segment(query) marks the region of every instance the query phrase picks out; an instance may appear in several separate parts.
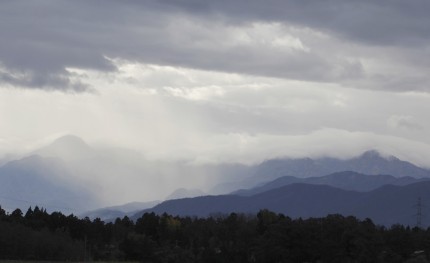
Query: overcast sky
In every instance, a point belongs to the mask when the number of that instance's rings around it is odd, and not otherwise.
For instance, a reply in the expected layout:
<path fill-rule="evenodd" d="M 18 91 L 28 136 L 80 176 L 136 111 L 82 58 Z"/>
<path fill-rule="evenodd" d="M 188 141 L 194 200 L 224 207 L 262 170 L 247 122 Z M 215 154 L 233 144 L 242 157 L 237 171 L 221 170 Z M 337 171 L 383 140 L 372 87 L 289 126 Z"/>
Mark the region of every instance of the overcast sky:
<path fill-rule="evenodd" d="M 313 0 L 222 0 L 214 1 L 198 0 L 88 1 L 34 0 L 5 0 L 0 2 L 0 155 L 29 151 L 66 134 L 74 134 L 91 143 L 125 147 L 139 150 L 149 159 L 184 159 L 199 163 L 214 162 L 232 162 L 253 163 L 276 157 L 328 156 L 350 157 L 369 149 L 375 149 L 430 168 L 430 0 L 391 1 Z"/>

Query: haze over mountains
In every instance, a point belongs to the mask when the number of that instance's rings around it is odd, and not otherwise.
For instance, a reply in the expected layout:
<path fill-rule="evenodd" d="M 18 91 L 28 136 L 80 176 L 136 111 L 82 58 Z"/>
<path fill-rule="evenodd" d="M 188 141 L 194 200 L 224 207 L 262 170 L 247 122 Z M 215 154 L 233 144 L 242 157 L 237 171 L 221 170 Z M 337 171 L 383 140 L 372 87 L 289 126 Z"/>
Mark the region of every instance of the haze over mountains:
<path fill-rule="evenodd" d="M 96 157 L 97 153 L 94 149 L 87 144 L 80 138 L 76 136 L 71 135 L 67 135 L 57 139 L 50 144 L 35 151 L 31 154 L 39 155 L 45 157 L 54 157 L 61 158 L 65 160 L 89 159 Z"/>
<path fill-rule="evenodd" d="M 98 218 L 104 221 L 113 221 L 117 218 L 123 218 L 125 215 L 130 217 L 135 214 L 141 211 L 146 209 L 151 208 L 160 203 L 160 201 L 152 201 L 150 202 L 133 202 L 122 205 L 108 207 L 100 208 L 95 210 L 89 211 L 79 214 L 80 217 L 87 217 L 92 220 Z"/>
<path fill-rule="evenodd" d="M 0 203 L 4 208 L 11 209 L 18 207 L 22 209 L 37 205 L 52 210 L 77 213 L 92 218 L 98 217 L 108 220 L 126 215 L 130 216 L 158 204 L 159 200 L 180 199 L 162 203 L 147 211 L 180 213 L 182 215 L 206 215 L 210 213 L 235 211 L 240 212 L 253 212 L 260 208 L 272 208 L 277 211 L 293 216 L 316 216 L 328 212 L 351 213 L 365 216 L 365 209 L 360 214 L 357 207 L 367 207 L 359 200 L 368 200 L 376 204 L 372 196 L 383 198 L 383 194 L 376 193 L 397 189 L 399 196 L 404 195 L 402 188 L 412 184 L 425 185 L 430 177 L 430 171 L 394 157 L 385 157 L 373 150 L 351 159 L 320 158 L 282 159 L 268 160 L 256 165 L 228 164 L 192 164 L 180 161 L 174 162 L 148 160 L 137 152 L 125 149 L 91 147 L 77 136 L 65 136 L 42 148 L 35 150 L 28 155 L 12 161 L 6 160 L 0 168 Z M 407 202 L 411 207 L 418 196 L 414 193 L 404 204 L 404 210 Z M 392 222 L 384 219 L 378 214 L 369 213 L 383 223 Z M 230 194 L 226 196 L 198 197 L 207 194 Z M 386 185 L 396 185 L 400 187 L 382 191 Z M 314 199 L 319 200 L 321 207 L 311 206 Z M 399 202 L 394 195 L 389 202 Z M 400 215 L 395 215 L 393 220 L 400 220 Z M 113 206 L 111 204 L 127 204 Z"/>
<path fill-rule="evenodd" d="M 0 204 L 3 208 L 12 209 L 17 208 L 26 209 L 30 206 L 42 206 L 50 210 L 61 210 L 67 212 L 81 212 L 103 207 L 109 207 L 113 204 L 121 204 L 138 201 L 150 202 L 152 205 L 154 200 L 162 199 L 181 188 L 204 188 L 206 184 L 211 184 L 211 180 L 216 181 L 218 173 L 224 169 L 236 174 L 236 165 L 223 165 L 192 166 L 184 162 L 150 161 L 136 151 L 120 148 L 94 147 L 90 146 L 77 136 L 68 135 L 59 138 L 51 143 L 24 156 L 18 157 L 13 160 L 4 159 L 0 167 L 0 189 L 5 188 L 0 195 Z M 176 198 L 200 195 L 203 191 L 195 189 L 193 193 L 177 191 L 171 198 Z M 135 210 L 146 208 L 146 206 L 138 206 Z M 229 172 L 223 172 L 223 176 L 230 176 Z M 120 208 L 118 212 L 125 212 Z"/>
<path fill-rule="evenodd" d="M 46 158 L 36 155 L 32 155 L 22 159 L 9 162 L 0 167 L 0 205 L 4 208 L 9 209 L 22 208 L 22 209 L 37 205 L 42 206 L 50 210 L 59 210 L 67 212 L 74 212 L 79 211 L 88 207 L 94 207 L 98 205 L 93 192 L 82 185 L 74 181 L 73 177 L 60 158 Z"/>
<path fill-rule="evenodd" d="M 256 185 L 270 181 L 283 176 L 292 176 L 300 178 L 311 177 L 317 177 L 343 171 L 353 171 L 364 174 L 371 175 L 391 175 L 395 177 L 399 177 L 408 176 L 416 178 L 423 178 L 430 177 L 430 171 L 426 169 L 418 167 L 408 162 L 403 161 L 393 156 L 384 157 L 375 150 L 370 150 L 355 158 L 343 160 L 332 158 L 325 158 L 313 159 L 309 158 L 293 159 L 280 159 L 268 160 L 251 168 L 249 173 L 253 175 L 245 180 L 221 184 L 212 189 L 215 193 L 224 194 L 242 188 L 250 188 Z"/>

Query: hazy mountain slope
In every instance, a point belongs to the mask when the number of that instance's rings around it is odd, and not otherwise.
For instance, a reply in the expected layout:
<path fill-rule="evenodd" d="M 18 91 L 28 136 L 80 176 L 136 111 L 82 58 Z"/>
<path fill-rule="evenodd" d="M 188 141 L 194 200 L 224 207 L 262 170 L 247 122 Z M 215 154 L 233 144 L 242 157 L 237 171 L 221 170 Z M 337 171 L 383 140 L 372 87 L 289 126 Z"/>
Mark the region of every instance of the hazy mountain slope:
<path fill-rule="evenodd" d="M 97 154 L 96 151 L 87 144 L 80 138 L 76 136 L 72 135 L 67 135 L 57 139 L 50 144 L 42 148 L 35 151 L 34 154 L 36 154 L 45 157 L 50 157 L 61 158 L 65 160 L 86 159 L 94 157 Z"/>
<path fill-rule="evenodd" d="M 176 190 L 168 196 L 167 195 L 166 200 L 177 199 L 194 197 L 206 195 L 204 192 L 198 189 L 190 189 L 180 188 Z"/>
<path fill-rule="evenodd" d="M 264 208 L 293 217 L 317 217 L 335 213 L 357 216 L 363 218 L 369 217 L 377 223 L 387 225 L 398 223 L 414 225 L 416 210 L 413 206 L 417 203 L 417 199 L 420 195 L 423 205 L 430 204 L 430 181 L 425 181 L 403 186 L 385 186 L 369 192 L 348 191 L 324 185 L 294 184 L 285 186 L 252 196 L 244 197 L 231 195 L 199 197 L 166 201 L 152 208 L 135 215 L 134 219 L 144 212 L 169 213 L 177 215 L 207 216 L 213 213 L 228 213 L 233 212 L 254 213 Z M 424 225 L 430 225 L 430 219 L 428 218 Z"/>
<path fill-rule="evenodd" d="M 161 202 L 162 201 L 154 200 L 156 201 L 142 202 L 132 202 L 121 205 L 107 207 L 110 209 L 112 209 L 120 211 L 126 213 L 134 212 L 135 211 L 149 208 L 153 207 Z"/>
<path fill-rule="evenodd" d="M 80 217 L 85 218 L 83 217 L 88 217 L 92 220 L 96 218 L 99 218 L 104 221 L 108 222 L 113 221 L 117 218 L 123 218 L 125 215 L 130 217 L 139 211 L 146 209 L 151 208 L 160 203 L 160 201 L 152 201 L 150 202 L 133 202 L 122 205 L 116 206 L 107 207 L 86 212 L 81 214 Z"/>
<path fill-rule="evenodd" d="M 253 195 L 295 183 L 301 183 L 323 185 L 327 185 L 346 190 L 363 191 L 370 191 L 385 185 L 391 184 L 392 185 L 406 185 L 422 181 L 429 181 L 430 178 L 424 178 L 402 177 L 398 178 L 390 175 L 366 175 L 350 171 L 343 171 L 319 177 L 298 178 L 291 176 L 286 176 L 278 178 L 261 186 L 250 189 L 239 190 L 231 193 L 232 194 L 247 196 Z"/>
<path fill-rule="evenodd" d="M 136 219 L 146 212 L 154 212 L 160 214 L 166 212 L 170 214 L 177 215 L 204 216 L 210 215 L 212 213 L 216 213 L 221 212 L 223 213 L 240 212 L 244 210 L 240 208 L 247 203 L 247 197 L 243 197 L 231 195 L 222 195 L 220 196 L 206 196 L 191 198 L 177 199 L 165 201 L 158 205 L 150 209 L 145 210 L 137 213 L 133 215 L 132 219 Z"/>
<path fill-rule="evenodd" d="M 30 206 L 38 205 L 51 210 L 60 210 L 66 212 L 76 212 L 96 206 L 98 203 L 90 192 L 80 186 L 74 184 L 70 175 L 60 159 L 52 158 L 45 158 L 35 155 L 11 162 L 0 167 L 0 204 L 4 207 L 11 209 L 19 208 L 26 209 Z"/>

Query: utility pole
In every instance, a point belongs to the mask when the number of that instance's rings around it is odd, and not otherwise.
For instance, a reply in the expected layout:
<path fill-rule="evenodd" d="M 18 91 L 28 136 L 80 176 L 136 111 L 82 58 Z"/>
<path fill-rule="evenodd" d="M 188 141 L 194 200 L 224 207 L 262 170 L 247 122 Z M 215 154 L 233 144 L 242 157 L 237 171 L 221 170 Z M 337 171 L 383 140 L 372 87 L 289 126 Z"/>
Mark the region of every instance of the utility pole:
<path fill-rule="evenodd" d="M 422 205 L 421 196 L 418 197 L 416 208 L 417 206 L 416 221 L 416 227 L 421 228 L 422 226 Z"/>

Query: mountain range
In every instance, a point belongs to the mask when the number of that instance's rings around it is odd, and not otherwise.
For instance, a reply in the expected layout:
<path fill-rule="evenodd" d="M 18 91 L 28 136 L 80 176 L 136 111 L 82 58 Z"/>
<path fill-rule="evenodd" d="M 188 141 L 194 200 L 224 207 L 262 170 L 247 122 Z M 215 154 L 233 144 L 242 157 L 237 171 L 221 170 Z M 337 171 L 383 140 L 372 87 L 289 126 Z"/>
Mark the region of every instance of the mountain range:
<path fill-rule="evenodd" d="M 318 177 L 314 177 L 300 178 L 292 176 L 284 176 L 262 185 L 249 189 L 243 189 L 232 192 L 233 195 L 249 196 L 278 188 L 282 186 L 298 183 L 321 185 L 327 185 L 346 190 L 361 191 L 361 192 L 370 191 L 385 185 L 397 185 L 402 186 L 418 182 L 429 181 L 430 178 L 416 178 L 408 176 L 402 177 L 396 177 L 389 175 L 368 175 L 350 171 L 344 171 Z"/>
<path fill-rule="evenodd" d="M 46 146 L 18 158 L 2 160 L 0 164 L 0 205 L 9 210 L 16 208 L 26 209 L 30 206 L 44 207 L 51 211 L 59 210 L 67 213 L 71 212 L 92 218 L 99 217 L 105 219 L 128 215 L 150 208 L 156 204 L 152 211 L 178 212 L 199 215 L 220 212 L 251 212 L 264 207 L 286 212 L 292 216 L 312 216 L 330 212 L 351 213 L 363 216 L 356 207 L 372 208 L 357 200 L 368 200 L 377 205 L 377 200 L 369 199 L 371 195 L 391 185 L 405 189 L 411 185 L 425 185 L 430 177 L 430 171 L 392 156 L 388 157 L 383 156 L 376 151 L 369 151 L 350 159 L 323 158 L 275 159 L 253 165 L 233 164 L 214 164 L 190 165 L 185 161 L 177 162 L 149 161 L 140 154 L 131 150 L 112 148 L 94 148 L 77 136 L 64 136 Z M 144 193 L 153 192 L 162 198 L 178 200 L 162 202 L 146 202 L 154 199 L 144 198 Z M 376 213 L 377 207 L 373 213 L 367 213 L 383 223 L 389 222 Z M 406 201 L 411 207 L 416 200 L 417 193 Z M 127 203 L 123 206 L 109 206 L 113 201 Z M 403 202 L 393 197 L 389 200 L 394 204 Z M 219 196 L 196 197 L 206 193 Z M 353 210 L 347 210 L 346 200 L 352 201 L 348 206 Z M 406 221 L 395 214 L 395 219 Z M 207 186 L 203 190 L 197 183 Z M 319 208 L 313 204 L 323 202 Z M 154 184 L 165 188 L 155 189 Z M 385 200 L 383 195 L 379 195 L 380 200 Z M 403 190 L 398 190 L 400 197 Z"/>
<path fill-rule="evenodd" d="M 289 158 L 268 160 L 249 168 L 248 172 L 250 176 L 242 180 L 230 181 L 215 186 L 210 193 L 222 194 L 226 194 L 239 189 L 246 189 L 256 187 L 271 181 L 280 177 L 291 176 L 300 178 L 317 177 L 344 171 L 352 171 L 363 174 L 372 175 L 378 175 L 382 174 L 389 175 L 396 177 L 403 177 L 407 176 L 417 178 L 430 178 L 430 170 L 419 167 L 413 164 L 399 159 L 393 156 L 384 157 L 378 152 L 374 150 L 369 150 L 358 156 L 350 159 L 345 160 L 327 157 L 314 159 L 308 158 L 291 159 Z"/>
<path fill-rule="evenodd" d="M 371 218 L 375 223 L 388 226 L 395 224 L 415 225 L 417 209 L 415 206 L 420 198 L 423 204 L 430 204 L 430 181 L 424 181 L 403 186 L 385 185 L 372 191 L 362 192 L 345 190 L 326 185 L 318 185 L 298 183 L 284 186 L 261 193 L 250 196 L 227 195 L 213 196 L 207 196 L 166 201 L 152 208 L 140 212 L 132 218 L 136 219 L 146 212 L 165 213 L 176 215 L 205 217 L 212 214 L 245 213 L 255 213 L 262 209 L 266 209 L 295 218 L 321 217 L 331 214 L 353 215 L 359 218 Z"/>

